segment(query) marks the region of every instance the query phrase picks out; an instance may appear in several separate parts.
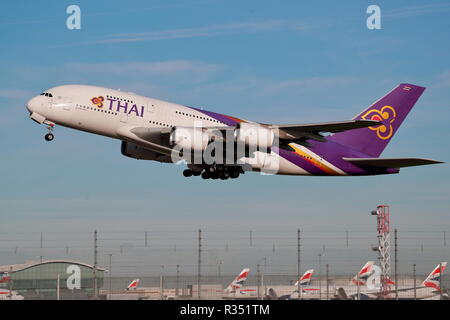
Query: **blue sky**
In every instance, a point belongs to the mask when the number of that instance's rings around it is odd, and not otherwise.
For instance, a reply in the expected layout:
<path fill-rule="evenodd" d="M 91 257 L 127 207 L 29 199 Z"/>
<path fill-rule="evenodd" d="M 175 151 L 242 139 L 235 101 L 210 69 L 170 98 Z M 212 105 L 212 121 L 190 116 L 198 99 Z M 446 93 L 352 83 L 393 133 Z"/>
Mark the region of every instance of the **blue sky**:
<path fill-rule="evenodd" d="M 348 119 L 401 82 L 408 82 L 428 87 L 424 94 L 384 153 L 385 157 L 425 157 L 448 161 L 450 154 L 447 144 L 450 138 L 450 23 L 448 19 L 450 4 L 446 1 L 244 1 L 213 1 L 19 1 L 4 3 L 0 12 L 0 35 L 3 45 L 0 55 L 0 134 L 1 138 L 0 231 L 64 231 L 173 229 L 177 230 L 214 229 L 294 230 L 298 228 L 322 230 L 371 230 L 374 222 L 367 213 L 380 202 L 391 205 L 394 225 L 401 230 L 450 230 L 448 212 L 450 201 L 450 170 L 447 164 L 406 169 L 394 176 L 336 178 L 264 176 L 250 173 L 236 180 L 223 182 L 182 178 L 180 167 L 124 158 L 120 153 L 120 142 L 64 128 L 56 128 L 56 139 L 50 144 L 43 140 L 45 129 L 27 118 L 25 102 L 43 90 L 60 84 L 79 83 L 119 88 L 170 101 L 203 108 L 257 121 L 275 123 L 296 123 Z M 366 9 L 369 4 L 379 4 L 382 15 L 382 30 L 366 29 Z M 79 4 L 82 16 L 81 30 L 67 30 L 65 9 L 71 4 Z"/>

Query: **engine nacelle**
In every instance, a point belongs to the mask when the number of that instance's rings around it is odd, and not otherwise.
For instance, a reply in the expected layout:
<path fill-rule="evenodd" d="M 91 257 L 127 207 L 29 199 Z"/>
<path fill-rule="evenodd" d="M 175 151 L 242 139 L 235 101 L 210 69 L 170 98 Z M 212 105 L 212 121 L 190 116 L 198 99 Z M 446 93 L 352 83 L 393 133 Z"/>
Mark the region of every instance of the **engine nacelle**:
<path fill-rule="evenodd" d="M 146 149 L 142 147 L 132 143 L 124 141 L 122 141 L 121 146 L 121 151 L 122 155 L 132 158 L 140 160 L 152 160 L 162 162 L 172 162 L 169 156 L 163 155 L 151 150 Z"/>
<path fill-rule="evenodd" d="M 183 150 L 200 151 L 204 151 L 208 145 L 210 141 L 210 135 L 203 131 L 202 128 L 194 127 L 174 127 L 170 135 L 169 139 L 171 146 L 175 147 L 176 146 L 182 148 Z"/>
<path fill-rule="evenodd" d="M 275 135 L 273 131 L 264 127 L 255 124 L 243 123 L 239 123 L 236 128 L 234 134 L 234 138 L 237 143 L 243 144 L 253 149 L 257 149 L 262 151 L 267 150 L 270 154 L 270 149 L 274 143 Z"/>

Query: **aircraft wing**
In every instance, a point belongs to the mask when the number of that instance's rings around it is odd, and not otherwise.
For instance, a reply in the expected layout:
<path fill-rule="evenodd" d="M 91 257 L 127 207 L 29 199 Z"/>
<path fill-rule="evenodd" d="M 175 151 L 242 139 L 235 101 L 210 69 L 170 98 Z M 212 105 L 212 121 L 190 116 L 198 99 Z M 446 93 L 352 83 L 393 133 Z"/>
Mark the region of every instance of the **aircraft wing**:
<path fill-rule="evenodd" d="M 366 166 L 384 168 L 397 168 L 415 166 L 434 164 L 442 163 L 444 162 L 429 159 L 415 158 L 347 158 L 345 157 L 342 159 L 358 166 Z"/>
<path fill-rule="evenodd" d="M 164 145 L 164 141 L 168 141 L 168 138 L 164 139 L 164 135 L 170 135 L 170 129 L 164 128 L 153 128 L 130 126 L 124 126 L 119 128 L 116 132 L 120 139 L 133 143 L 153 151 L 166 155 L 171 155 L 172 150 L 169 145 Z"/>
<path fill-rule="evenodd" d="M 330 122 L 319 123 L 305 124 L 289 124 L 285 125 L 281 124 L 277 124 L 269 125 L 269 128 L 276 129 L 280 129 L 280 138 L 285 139 L 294 139 L 309 138 L 320 141 L 326 141 L 319 133 L 323 132 L 327 132 L 334 133 L 349 130 L 368 127 L 373 126 L 380 125 L 380 122 L 376 121 L 368 120 L 348 120 L 350 121 Z"/>

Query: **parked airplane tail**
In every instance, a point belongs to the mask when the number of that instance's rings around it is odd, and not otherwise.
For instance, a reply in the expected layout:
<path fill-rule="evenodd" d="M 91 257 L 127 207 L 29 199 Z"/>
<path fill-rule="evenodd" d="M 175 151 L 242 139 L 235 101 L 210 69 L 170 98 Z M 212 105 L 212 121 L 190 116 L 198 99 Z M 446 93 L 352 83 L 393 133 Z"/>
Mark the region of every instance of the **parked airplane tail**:
<path fill-rule="evenodd" d="M 433 288 L 441 292 L 440 281 L 441 276 L 445 270 L 447 263 L 448 262 L 441 262 L 430 274 L 427 278 L 423 281 L 422 286 L 429 287 Z"/>
<path fill-rule="evenodd" d="M 245 282 L 250 271 L 250 269 L 248 268 L 244 268 L 240 273 L 230 284 L 226 289 L 227 290 L 231 292 L 233 292 L 237 289 L 241 289 L 243 286 L 244 282 Z"/>
<path fill-rule="evenodd" d="M 372 120 L 382 122 L 380 125 L 340 132 L 335 134 L 328 139 L 350 147 L 373 157 L 378 157 L 383 151 L 412 108 L 424 91 L 424 87 L 404 83 L 399 85 L 386 95 L 377 101 L 352 119 L 357 120 Z"/>
<path fill-rule="evenodd" d="M 136 279 L 134 280 L 128 285 L 127 290 L 137 289 L 137 287 L 140 281 L 140 279 Z"/>
<path fill-rule="evenodd" d="M 356 285 L 365 285 L 369 276 L 372 274 L 373 270 L 372 265 L 373 267 L 374 262 L 372 261 L 368 261 L 357 274 L 351 280 L 352 283 Z"/>
<path fill-rule="evenodd" d="M 0 272 L 0 283 L 5 283 L 9 282 L 10 278 L 9 273 L 7 272 Z"/>
<path fill-rule="evenodd" d="M 308 270 L 301 276 L 299 280 L 300 280 L 300 285 L 303 286 L 309 286 L 311 283 L 311 279 L 314 271 L 315 270 L 312 269 Z M 298 285 L 298 281 L 296 281 L 294 285 L 296 288 Z"/>

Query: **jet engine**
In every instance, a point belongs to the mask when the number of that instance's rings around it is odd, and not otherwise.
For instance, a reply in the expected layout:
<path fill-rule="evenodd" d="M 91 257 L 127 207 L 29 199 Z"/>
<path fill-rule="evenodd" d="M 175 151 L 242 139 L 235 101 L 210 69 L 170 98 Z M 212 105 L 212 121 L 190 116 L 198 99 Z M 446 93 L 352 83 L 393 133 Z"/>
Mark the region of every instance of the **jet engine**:
<path fill-rule="evenodd" d="M 172 162 L 170 157 L 142 147 L 132 143 L 124 141 L 122 141 L 121 146 L 121 152 L 124 156 L 140 160 L 152 160 L 162 162 Z"/>
<path fill-rule="evenodd" d="M 197 151 L 204 151 L 207 147 L 211 140 L 211 136 L 200 128 L 194 127 L 174 127 L 170 135 L 169 141 L 172 146 L 176 146 L 184 150 Z"/>
<path fill-rule="evenodd" d="M 255 150 L 266 151 L 270 154 L 270 149 L 274 142 L 275 136 L 274 132 L 270 129 L 254 124 L 244 123 L 239 123 L 236 128 L 234 132 L 234 136 L 235 142 L 239 144 L 243 144 L 251 149 Z"/>

